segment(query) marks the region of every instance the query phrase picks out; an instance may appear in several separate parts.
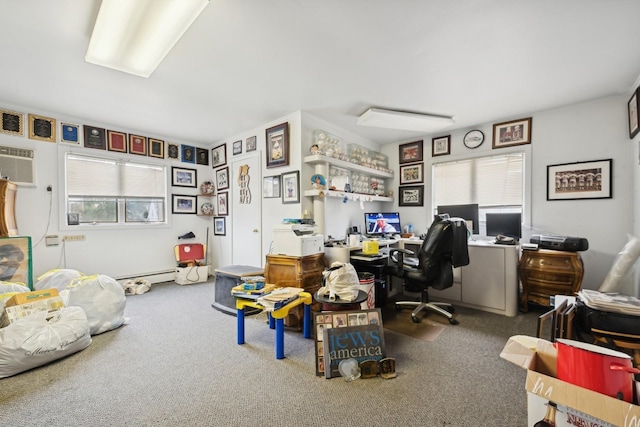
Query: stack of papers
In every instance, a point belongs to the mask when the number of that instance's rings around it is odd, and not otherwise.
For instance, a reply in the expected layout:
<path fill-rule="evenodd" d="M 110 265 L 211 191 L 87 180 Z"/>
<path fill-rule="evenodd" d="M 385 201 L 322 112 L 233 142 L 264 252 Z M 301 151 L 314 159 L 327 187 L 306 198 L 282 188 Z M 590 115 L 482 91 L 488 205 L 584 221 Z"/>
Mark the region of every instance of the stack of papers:
<path fill-rule="evenodd" d="M 300 293 L 304 291 L 304 288 L 288 287 L 277 288 L 268 294 L 257 299 L 257 302 L 263 306 L 268 311 L 276 310 L 297 299 Z"/>
<path fill-rule="evenodd" d="M 231 292 L 234 297 L 241 298 L 256 300 L 261 297 L 266 295 L 273 291 L 277 287 L 273 284 L 266 284 L 260 289 L 245 289 L 245 285 L 239 285 L 232 288 Z"/>
<path fill-rule="evenodd" d="M 585 304 L 591 308 L 603 311 L 623 313 L 626 314 L 640 316 L 640 299 L 635 297 L 618 293 L 603 293 L 596 290 L 579 290 L 578 295 Z"/>

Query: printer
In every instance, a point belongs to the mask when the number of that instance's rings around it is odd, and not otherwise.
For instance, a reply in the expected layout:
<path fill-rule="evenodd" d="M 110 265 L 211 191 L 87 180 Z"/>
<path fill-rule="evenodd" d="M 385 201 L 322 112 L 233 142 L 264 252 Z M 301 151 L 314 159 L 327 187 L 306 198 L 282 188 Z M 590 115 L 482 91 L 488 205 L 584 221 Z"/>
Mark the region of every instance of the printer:
<path fill-rule="evenodd" d="M 278 224 L 273 227 L 273 254 L 293 256 L 305 256 L 324 252 L 324 236 L 315 233 L 315 226 L 310 224 L 296 224 L 289 223 L 285 224 Z"/>

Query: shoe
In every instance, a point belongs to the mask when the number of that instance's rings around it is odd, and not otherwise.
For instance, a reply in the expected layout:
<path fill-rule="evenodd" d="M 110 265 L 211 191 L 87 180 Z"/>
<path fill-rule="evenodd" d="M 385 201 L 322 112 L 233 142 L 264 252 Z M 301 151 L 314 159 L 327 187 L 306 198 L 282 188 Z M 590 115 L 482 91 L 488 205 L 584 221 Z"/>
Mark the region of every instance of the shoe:
<path fill-rule="evenodd" d="M 189 232 L 185 234 L 178 237 L 178 239 L 191 239 L 196 237 L 194 233 L 193 232 Z"/>

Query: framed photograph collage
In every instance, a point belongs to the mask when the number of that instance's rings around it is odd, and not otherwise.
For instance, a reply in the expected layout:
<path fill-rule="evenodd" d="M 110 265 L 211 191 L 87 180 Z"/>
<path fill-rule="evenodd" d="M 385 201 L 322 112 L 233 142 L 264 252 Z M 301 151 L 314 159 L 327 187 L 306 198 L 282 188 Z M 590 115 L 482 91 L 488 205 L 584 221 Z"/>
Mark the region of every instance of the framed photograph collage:
<path fill-rule="evenodd" d="M 423 140 L 412 142 L 399 145 L 399 184 L 400 184 L 398 193 L 399 201 L 399 206 L 424 206 L 424 159 Z M 438 138 L 442 141 L 438 143 L 440 151 L 447 151 L 439 154 L 435 152 L 436 142 L 434 137 L 433 150 L 433 155 L 441 155 L 449 153 L 450 136 Z"/>

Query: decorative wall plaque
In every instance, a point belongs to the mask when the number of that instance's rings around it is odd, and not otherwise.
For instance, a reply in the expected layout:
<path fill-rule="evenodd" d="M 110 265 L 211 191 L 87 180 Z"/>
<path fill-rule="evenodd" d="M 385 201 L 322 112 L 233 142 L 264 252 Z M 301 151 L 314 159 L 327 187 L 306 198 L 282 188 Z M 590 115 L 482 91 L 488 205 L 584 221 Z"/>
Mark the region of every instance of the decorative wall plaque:
<path fill-rule="evenodd" d="M 5 110 L 0 110 L 0 131 L 4 133 L 23 136 L 23 122 L 24 114 L 22 113 Z"/>
<path fill-rule="evenodd" d="M 32 139 L 50 142 L 56 142 L 56 120 L 52 118 L 32 114 L 28 114 L 29 122 L 29 138 Z"/>

